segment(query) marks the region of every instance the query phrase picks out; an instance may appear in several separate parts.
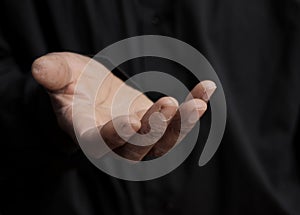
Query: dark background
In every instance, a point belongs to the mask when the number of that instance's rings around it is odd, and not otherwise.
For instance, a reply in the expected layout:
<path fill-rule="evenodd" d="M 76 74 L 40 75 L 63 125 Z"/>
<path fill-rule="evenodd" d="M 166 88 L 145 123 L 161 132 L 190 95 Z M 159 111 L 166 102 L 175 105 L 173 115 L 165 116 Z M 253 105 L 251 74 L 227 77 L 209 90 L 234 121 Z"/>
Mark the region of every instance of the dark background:
<path fill-rule="evenodd" d="M 23 0 L 2 0 L 0 4 L 0 152 L 0 214 L 72 214 L 76 215 L 113 214 L 202 214 L 206 215 L 223 214 L 287 214 L 296 215 L 300 214 L 299 114 L 300 48 L 300 0 L 162 0 L 158 1 L 134 0 L 88 0 L 82 1 L 62 0 Z M 195 47 L 209 60 L 222 82 L 227 101 L 228 117 L 224 138 L 216 155 L 206 166 L 199 168 L 197 164 L 209 126 L 209 112 L 202 120 L 198 144 L 188 159 L 173 172 L 159 179 L 143 182 L 131 182 L 115 179 L 98 170 L 85 157 L 74 143 L 58 127 L 47 93 L 33 79 L 30 72 L 32 62 L 38 57 L 50 52 L 68 51 L 89 55 L 95 54 L 106 46 L 125 38 L 146 34 L 164 35 L 179 39 Z M 129 76 L 147 70 L 155 70 L 167 72 L 183 80 L 190 88 L 195 84 L 188 71 L 176 64 L 163 59 L 137 59 L 120 66 Z"/>

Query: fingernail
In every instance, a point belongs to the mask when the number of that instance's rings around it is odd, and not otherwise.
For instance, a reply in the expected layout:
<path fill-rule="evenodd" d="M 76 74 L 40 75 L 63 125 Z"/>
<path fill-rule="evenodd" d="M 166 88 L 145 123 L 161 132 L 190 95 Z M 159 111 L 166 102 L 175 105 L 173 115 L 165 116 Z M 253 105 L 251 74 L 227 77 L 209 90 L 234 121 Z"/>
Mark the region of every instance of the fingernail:
<path fill-rule="evenodd" d="M 166 122 L 170 121 L 173 117 L 177 109 L 175 111 L 175 107 L 173 110 L 168 109 L 164 109 L 160 110 L 159 114 L 160 112 L 161 114 L 161 120 L 165 122 Z"/>
<path fill-rule="evenodd" d="M 190 123 L 194 123 L 199 120 L 200 112 L 206 111 L 207 107 L 206 103 L 200 100 L 194 100 L 194 107 L 195 107 L 192 112 L 190 116 L 188 118 L 188 122 Z"/>
<path fill-rule="evenodd" d="M 168 122 L 172 117 L 172 115 L 171 117 L 168 111 L 169 110 L 164 109 L 162 109 L 162 111 L 161 109 L 159 113 L 162 115 L 159 116 L 161 121 L 166 122 Z"/>
<path fill-rule="evenodd" d="M 188 118 L 188 122 L 192 124 L 193 124 L 199 120 L 199 114 L 197 110 L 195 108 Z"/>
<path fill-rule="evenodd" d="M 169 97 L 168 98 L 164 103 L 168 105 L 178 106 L 178 102 L 175 98 Z"/>
<path fill-rule="evenodd" d="M 195 109 L 199 111 L 205 111 L 207 108 L 207 104 L 204 102 L 198 99 L 195 99 L 194 101 Z"/>
<path fill-rule="evenodd" d="M 167 97 L 169 98 L 165 100 L 164 103 L 163 107 L 159 110 L 159 114 L 160 113 L 162 114 L 161 118 L 162 116 L 162 121 L 167 122 L 171 120 L 177 109 L 178 105 L 178 101 L 175 99 L 171 97 Z"/>
<path fill-rule="evenodd" d="M 210 81 L 204 81 L 201 83 L 204 88 L 205 91 L 202 99 L 206 101 L 207 102 L 210 98 L 216 89 L 217 88 L 214 82 Z"/>

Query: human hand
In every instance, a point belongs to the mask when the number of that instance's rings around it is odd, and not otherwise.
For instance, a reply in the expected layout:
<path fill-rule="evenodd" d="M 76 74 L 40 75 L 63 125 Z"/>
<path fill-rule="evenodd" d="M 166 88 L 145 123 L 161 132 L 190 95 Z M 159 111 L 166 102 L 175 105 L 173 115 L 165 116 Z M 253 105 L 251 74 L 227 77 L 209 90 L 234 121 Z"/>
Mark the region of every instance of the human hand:
<path fill-rule="evenodd" d="M 217 87 L 212 81 L 203 81 L 195 86 L 184 102 L 179 106 L 177 100 L 171 97 L 163 97 L 154 103 L 143 94 L 129 86 L 109 71 L 100 63 L 92 60 L 95 72 L 99 73 L 103 81 L 96 97 L 95 103 L 95 119 L 97 130 L 101 135 L 106 144 L 119 155 L 125 158 L 136 161 L 142 160 L 145 156 L 154 157 L 159 157 L 166 153 L 177 143 L 187 135 L 207 109 L 206 103 Z M 80 96 L 86 101 L 91 99 L 85 90 L 75 90 L 79 79 L 86 75 L 82 72 L 91 59 L 82 55 L 65 52 L 63 53 L 51 53 L 35 60 L 32 66 L 32 73 L 37 82 L 46 88 L 49 93 L 52 103 L 53 108 L 60 126 L 64 130 L 76 141 L 73 118 L 76 117 L 76 121 L 82 122 L 78 129 L 83 137 L 87 133 L 90 128 L 86 127 L 84 122 L 90 114 L 83 111 L 74 116 L 73 102 L 74 96 Z M 90 88 L 97 89 L 89 79 L 91 77 L 86 77 L 83 82 L 84 86 L 82 89 Z M 130 102 L 129 114 L 121 108 Z M 112 102 L 116 93 L 121 93 L 120 100 Z M 140 142 L 141 146 L 130 144 L 131 140 L 135 140 L 134 142 Z M 111 112 L 112 108 L 116 109 L 117 114 L 113 116 Z M 129 98 L 135 98 L 133 102 Z M 136 141 L 137 137 L 141 138 Z M 136 133 L 145 135 L 137 135 Z"/>

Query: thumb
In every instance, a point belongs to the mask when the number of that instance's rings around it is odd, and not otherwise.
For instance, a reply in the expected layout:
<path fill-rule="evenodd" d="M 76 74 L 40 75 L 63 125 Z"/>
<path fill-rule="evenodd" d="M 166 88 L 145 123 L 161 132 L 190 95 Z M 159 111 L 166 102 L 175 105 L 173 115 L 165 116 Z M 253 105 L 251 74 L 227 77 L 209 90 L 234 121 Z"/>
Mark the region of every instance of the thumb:
<path fill-rule="evenodd" d="M 71 68 L 70 68 L 68 63 L 66 54 L 62 53 L 52 53 L 41 57 L 35 60 L 32 65 L 32 74 L 36 81 L 48 90 L 53 91 L 59 90 L 63 88 L 72 82 L 72 73 Z"/>

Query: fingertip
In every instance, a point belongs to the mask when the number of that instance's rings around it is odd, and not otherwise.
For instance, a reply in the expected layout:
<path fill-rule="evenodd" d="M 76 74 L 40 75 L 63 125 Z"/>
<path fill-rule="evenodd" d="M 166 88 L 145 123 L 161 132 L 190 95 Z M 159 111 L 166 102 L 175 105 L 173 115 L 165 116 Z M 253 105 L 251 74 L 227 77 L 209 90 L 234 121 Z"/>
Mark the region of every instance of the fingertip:
<path fill-rule="evenodd" d="M 169 122 L 176 113 L 176 112 L 178 108 L 178 102 L 175 98 L 171 97 L 163 97 L 157 102 L 160 102 L 161 106 L 159 110 L 159 112 L 163 115 L 164 119 L 163 121 Z"/>
<path fill-rule="evenodd" d="M 216 89 L 217 88 L 216 83 L 210 80 L 205 80 L 203 81 L 202 81 L 196 85 L 188 96 L 187 95 L 186 101 L 193 99 L 199 98 L 205 101 L 205 102 L 209 102 L 208 101 Z"/>
<path fill-rule="evenodd" d="M 200 99 L 192 99 L 183 104 L 180 109 L 181 109 L 181 113 L 183 114 L 183 118 L 188 120 L 190 123 L 194 123 L 199 120 L 200 117 L 204 114 L 207 109 L 207 105 L 206 102 Z"/>
<path fill-rule="evenodd" d="M 137 132 L 141 127 L 141 122 L 137 116 L 130 116 L 129 118 L 129 122 L 132 128 Z"/>
<path fill-rule="evenodd" d="M 68 83 L 71 79 L 71 74 L 68 70 L 68 66 L 66 60 L 60 54 L 56 53 L 52 53 L 41 57 L 35 60 L 32 65 L 32 74 L 35 80 L 40 84 L 49 90 L 57 90 L 61 89 L 68 84 Z"/>
<path fill-rule="evenodd" d="M 211 88 L 216 88 L 216 85 L 214 81 L 208 80 L 203 80 L 205 81 L 202 81 L 198 84 L 201 84 L 203 87 L 208 88 L 206 87 Z"/>
<path fill-rule="evenodd" d="M 206 111 L 207 107 L 207 103 L 201 99 L 194 99 L 190 101 L 193 102 L 194 106 L 195 109 L 199 111 Z"/>
<path fill-rule="evenodd" d="M 32 74 L 36 81 L 41 84 L 47 79 L 46 76 L 47 74 L 45 70 L 47 64 L 47 59 L 45 59 L 45 56 L 43 56 L 37 59 L 33 62 L 31 72 L 32 70 Z"/>
<path fill-rule="evenodd" d="M 207 103 L 204 101 L 200 99 L 193 99 L 195 100 L 194 103 L 195 105 L 192 111 L 192 114 L 189 116 L 188 121 L 193 124 L 194 123 L 198 121 L 200 117 L 204 114 L 207 109 Z"/>
<path fill-rule="evenodd" d="M 157 103 L 161 104 L 162 108 L 165 104 L 165 106 L 174 106 L 178 107 L 178 102 L 175 98 L 171 97 L 164 97 L 160 98 L 157 102 Z"/>
<path fill-rule="evenodd" d="M 209 80 L 206 80 L 199 83 L 203 86 L 204 92 L 204 93 L 202 97 L 203 100 L 207 102 L 209 100 L 216 89 L 217 87 L 215 83 L 213 81 Z"/>

